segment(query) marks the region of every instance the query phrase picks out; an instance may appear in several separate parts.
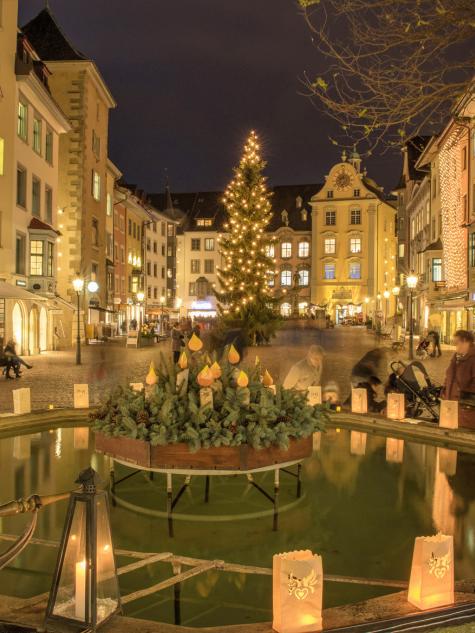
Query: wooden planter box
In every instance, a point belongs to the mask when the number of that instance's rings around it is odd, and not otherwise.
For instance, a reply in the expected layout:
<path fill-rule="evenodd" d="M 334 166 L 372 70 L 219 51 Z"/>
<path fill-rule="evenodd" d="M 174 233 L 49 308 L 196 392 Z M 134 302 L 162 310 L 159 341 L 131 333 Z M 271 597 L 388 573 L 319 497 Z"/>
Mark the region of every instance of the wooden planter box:
<path fill-rule="evenodd" d="M 155 339 L 156 338 L 152 337 L 139 336 L 139 347 L 149 347 L 154 345 L 155 343 Z"/>
<path fill-rule="evenodd" d="M 312 436 L 303 439 L 290 441 L 289 450 L 283 450 L 275 446 L 265 449 L 256 450 L 248 445 L 242 445 L 238 447 L 213 447 L 192 453 L 186 443 L 171 444 L 166 446 L 151 446 L 148 442 L 122 437 L 115 438 L 106 436 L 96 431 L 96 450 L 136 465 L 148 468 L 214 470 L 249 470 L 301 459 L 311 456 L 312 452 Z"/>

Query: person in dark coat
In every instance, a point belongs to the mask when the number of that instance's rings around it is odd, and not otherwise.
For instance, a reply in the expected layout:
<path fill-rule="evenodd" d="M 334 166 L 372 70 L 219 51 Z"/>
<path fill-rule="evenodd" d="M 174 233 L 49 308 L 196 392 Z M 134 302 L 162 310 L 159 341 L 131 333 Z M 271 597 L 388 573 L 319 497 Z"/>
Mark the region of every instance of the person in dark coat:
<path fill-rule="evenodd" d="M 454 336 L 454 342 L 456 350 L 447 369 L 444 386 L 442 393 L 442 398 L 449 400 L 462 401 L 459 407 L 459 426 L 467 428 L 475 429 L 475 407 L 463 407 L 463 401 L 473 399 L 475 404 L 475 352 L 474 337 L 472 333 L 466 330 L 458 330 Z"/>
<path fill-rule="evenodd" d="M 434 357 L 440 357 L 442 354 L 440 343 L 440 337 L 439 333 L 435 330 L 432 330 L 428 332 L 428 337 L 429 339 L 432 343 L 432 351 L 431 356 Z"/>
<path fill-rule="evenodd" d="M 4 354 L 8 362 L 6 370 L 6 378 L 8 379 L 12 378 L 10 375 L 10 369 L 13 369 L 16 377 L 19 378 L 21 375 L 20 366 L 22 365 L 30 369 L 32 368 L 32 365 L 28 364 L 17 354 L 16 349 L 16 344 L 14 340 L 10 339 L 4 349 Z"/>
<path fill-rule="evenodd" d="M 178 324 L 179 323 L 174 323 L 171 332 L 171 336 L 173 357 L 174 363 L 178 362 L 181 352 L 181 350 L 184 345 L 184 335 Z"/>

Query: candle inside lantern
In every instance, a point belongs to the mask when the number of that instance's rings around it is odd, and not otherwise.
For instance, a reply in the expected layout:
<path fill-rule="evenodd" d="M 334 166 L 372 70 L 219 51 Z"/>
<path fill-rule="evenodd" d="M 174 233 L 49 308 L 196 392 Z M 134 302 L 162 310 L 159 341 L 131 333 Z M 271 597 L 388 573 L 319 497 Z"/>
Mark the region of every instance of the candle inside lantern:
<path fill-rule="evenodd" d="M 85 621 L 86 581 L 86 560 L 81 560 L 76 563 L 75 570 L 75 617 L 81 621 Z"/>

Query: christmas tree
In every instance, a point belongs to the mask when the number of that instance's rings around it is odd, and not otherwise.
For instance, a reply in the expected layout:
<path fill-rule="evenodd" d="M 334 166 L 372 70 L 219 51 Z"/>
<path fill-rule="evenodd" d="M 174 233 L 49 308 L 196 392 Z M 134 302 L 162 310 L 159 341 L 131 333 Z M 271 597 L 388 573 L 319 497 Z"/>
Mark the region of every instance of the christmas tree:
<path fill-rule="evenodd" d="M 223 201 L 229 218 L 224 225 L 225 234 L 221 237 L 219 242 L 222 264 L 218 271 L 219 288 L 215 292 L 219 303 L 221 316 L 225 319 L 235 321 L 242 321 L 250 335 L 259 329 L 268 334 L 271 322 L 275 325 L 277 321 L 272 308 L 273 300 L 269 282 L 274 277 L 275 260 L 270 256 L 273 239 L 266 234 L 266 229 L 272 217 L 270 200 L 271 194 L 267 189 L 263 172 L 266 162 L 260 157 L 258 136 L 253 130 L 247 139 L 239 165 L 235 170 L 235 175 L 225 192 Z"/>

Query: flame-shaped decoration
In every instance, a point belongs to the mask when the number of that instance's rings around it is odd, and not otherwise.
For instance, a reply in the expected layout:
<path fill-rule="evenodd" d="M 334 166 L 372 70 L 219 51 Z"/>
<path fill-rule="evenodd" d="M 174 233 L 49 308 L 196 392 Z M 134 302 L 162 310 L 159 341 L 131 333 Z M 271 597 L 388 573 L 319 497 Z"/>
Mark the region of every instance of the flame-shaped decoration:
<path fill-rule="evenodd" d="M 222 373 L 222 371 L 220 366 L 216 361 L 211 365 L 210 370 L 214 379 L 217 379 L 221 377 Z"/>
<path fill-rule="evenodd" d="M 268 387 L 274 384 L 273 378 L 272 377 L 268 370 L 265 370 L 262 380 L 263 385 L 267 386 Z"/>
<path fill-rule="evenodd" d="M 208 365 L 204 365 L 206 366 L 201 370 L 197 376 L 197 380 L 198 384 L 202 387 L 209 387 L 213 383 L 214 379 L 213 375 Z"/>
<path fill-rule="evenodd" d="M 158 378 L 155 369 L 153 361 L 151 361 L 148 373 L 145 379 L 146 384 L 151 386 L 152 385 L 156 384 L 158 382 Z"/>
<path fill-rule="evenodd" d="M 238 376 L 237 381 L 237 385 L 240 387 L 247 387 L 249 383 L 249 379 L 247 374 L 243 371 L 241 370 Z"/>
<path fill-rule="evenodd" d="M 189 341 L 188 342 L 188 347 L 192 352 L 196 352 L 201 350 L 203 346 L 203 343 L 201 339 L 193 333 Z"/>
<path fill-rule="evenodd" d="M 232 343 L 231 345 L 228 352 L 228 360 L 231 364 L 235 364 L 239 363 L 240 359 L 240 355 Z"/>
<path fill-rule="evenodd" d="M 182 351 L 179 358 L 178 362 L 178 366 L 183 370 L 187 368 L 188 366 L 188 359 L 185 351 Z"/>

